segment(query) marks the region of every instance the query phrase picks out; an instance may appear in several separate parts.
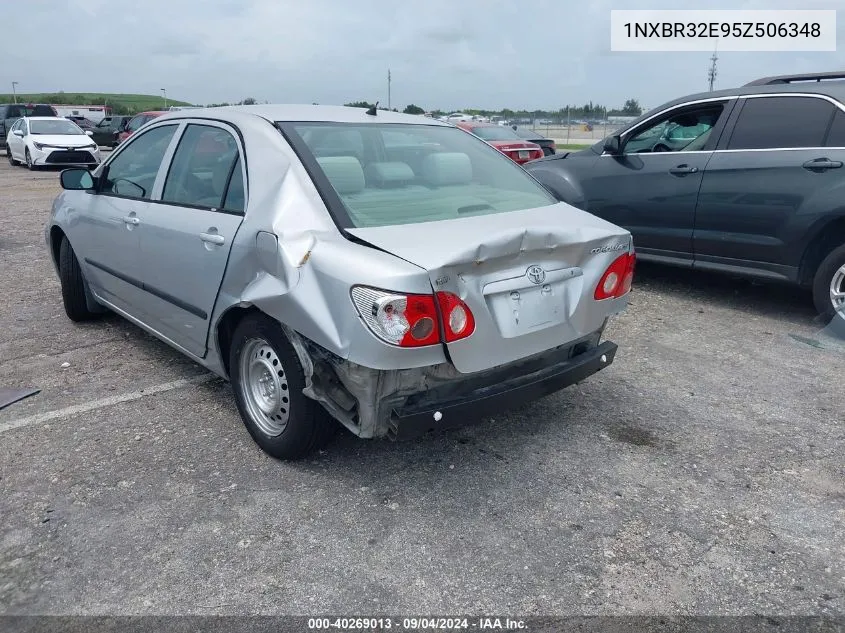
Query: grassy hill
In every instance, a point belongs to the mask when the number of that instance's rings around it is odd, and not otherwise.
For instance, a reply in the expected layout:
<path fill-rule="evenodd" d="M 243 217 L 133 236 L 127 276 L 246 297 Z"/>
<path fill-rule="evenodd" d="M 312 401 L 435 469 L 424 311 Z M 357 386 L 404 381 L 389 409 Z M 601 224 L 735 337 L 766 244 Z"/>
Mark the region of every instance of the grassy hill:
<path fill-rule="evenodd" d="M 162 108 L 164 104 L 164 98 L 160 95 L 125 94 L 119 93 L 77 93 L 62 92 L 58 93 L 41 93 L 17 94 L 18 103 L 44 103 L 78 105 L 107 105 L 112 107 L 117 114 L 129 114 Z M 13 103 L 13 94 L 0 94 L 0 103 Z M 167 105 L 181 106 L 192 105 L 186 102 L 170 99 L 168 96 Z"/>

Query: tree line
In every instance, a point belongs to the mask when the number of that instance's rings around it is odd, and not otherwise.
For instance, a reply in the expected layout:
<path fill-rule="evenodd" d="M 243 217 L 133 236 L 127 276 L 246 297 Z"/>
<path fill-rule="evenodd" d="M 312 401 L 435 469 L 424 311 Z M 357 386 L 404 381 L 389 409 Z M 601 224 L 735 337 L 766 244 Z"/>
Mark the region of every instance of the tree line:
<path fill-rule="evenodd" d="M 529 119 L 551 119 L 561 121 L 576 119 L 601 119 L 611 116 L 639 116 L 642 112 L 642 108 L 637 99 L 627 99 L 622 108 L 611 108 L 591 102 L 580 106 L 570 105 L 554 110 L 528 110 L 522 109 L 516 110 L 507 108 L 498 110 L 468 108 L 459 111 L 473 115 L 489 117 L 498 116 L 508 120 Z M 407 114 L 424 114 L 427 110 L 415 104 L 409 104 L 402 111 Z M 344 104 L 351 107 L 372 108 L 374 104 L 364 101 L 355 101 Z M 437 117 L 446 115 L 457 110 L 446 111 L 438 109 L 430 110 L 433 116 Z M 388 110 L 380 105 L 379 110 Z M 399 111 L 396 107 L 392 111 Z"/>

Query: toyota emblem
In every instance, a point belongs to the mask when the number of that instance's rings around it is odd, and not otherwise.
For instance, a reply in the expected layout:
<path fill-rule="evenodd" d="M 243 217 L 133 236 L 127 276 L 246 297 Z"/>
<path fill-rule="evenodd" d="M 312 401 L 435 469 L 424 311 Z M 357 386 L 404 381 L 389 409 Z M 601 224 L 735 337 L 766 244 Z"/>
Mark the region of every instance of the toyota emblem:
<path fill-rule="evenodd" d="M 527 270 L 526 275 L 531 282 L 535 284 L 540 284 L 544 282 L 546 275 L 546 273 L 543 268 L 537 265 L 531 265 Z"/>

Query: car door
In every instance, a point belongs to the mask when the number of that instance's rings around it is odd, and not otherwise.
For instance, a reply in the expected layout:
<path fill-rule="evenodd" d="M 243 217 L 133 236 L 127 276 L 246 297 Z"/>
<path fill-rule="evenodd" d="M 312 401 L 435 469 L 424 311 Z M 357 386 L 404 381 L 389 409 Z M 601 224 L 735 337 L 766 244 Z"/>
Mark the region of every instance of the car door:
<path fill-rule="evenodd" d="M 112 123 L 113 119 L 110 117 L 106 117 L 99 122 L 93 129 L 93 133 L 92 138 L 98 146 L 111 146 L 113 142 L 113 132 Z"/>
<path fill-rule="evenodd" d="M 801 254 L 797 250 L 804 233 L 790 230 L 794 221 L 814 213 L 822 192 L 841 181 L 845 173 L 845 148 L 825 147 L 828 130 L 835 133 L 842 124 L 843 111 L 822 95 L 748 95 L 737 107 L 738 112 L 705 170 L 699 197 L 694 235 L 696 267 L 741 266 L 755 268 L 764 275 L 794 278 Z"/>
<path fill-rule="evenodd" d="M 209 322 L 226 267 L 231 246 L 242 220 L 245 207 L 245 164 L 241 142 L 233 129 L 221 123 L 204 121 L 187 123 L 180 137 L 168 169 L 166 178 L 155 195 L 155 201 L 145 210 L 141 238 L 141 268 L 145 290 L 151 295 L 146 305 L 151 317 L 150 325 L 193 355 L 205 356 Z"/>
<path fill-rule="evenodd" d="M 139 233 L 143 230 L 142 219 L 147 208 L 165 155 L 178 127 L 177 123 L 153 128 L 135 137 L 112 156 L 99 171 L 96 186 L 91 195 L 83 197 L 84 201 L 75 212 L 77 217 L 69 226 L 69 237 L 74 248 L 81 257 L 87 280 L 95 293 L 115 307 L 143 321 L 146 296 L 141 282 Z"/>
<path fill-rule="evenodd" d="M 674 107 L 644 122 L 622 135 L 620 154 L 603 153 L 590 174 L 581 181 L 589 211 L 631 231 L 638 252 L 644 255 L 659 256 L 688 261 L 692 265 L 692 245 L 696 203 L 703 172 L 733 104 L 731 99 L 705 101 Z"/>

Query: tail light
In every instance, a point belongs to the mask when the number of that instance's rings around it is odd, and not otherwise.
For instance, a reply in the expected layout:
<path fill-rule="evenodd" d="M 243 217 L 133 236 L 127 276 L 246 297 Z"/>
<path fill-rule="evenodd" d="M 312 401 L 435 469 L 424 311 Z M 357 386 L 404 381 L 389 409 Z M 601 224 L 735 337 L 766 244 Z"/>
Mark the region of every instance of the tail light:
<path fill-rule="evenodd" d="M 355 306 L 368 328 L 378 337 L 388 343 L 401 347 L 420 347 L 441 343 L 440 320 L 442 316 L 446 343 L 470 336 L 475 327 L 474 318 L 468 306 L 458 296 L 441 291 L 434 295 L 410 294 L 395 293 L 362 286 L 352 288 L 351 295 Z M 441 312 L 438 316 L 438 303 Z"/>
<path fill-rule="evenodd" d="M 608 268 L 602 276 L 595 290 L 594 297 L 597 300 L 603 300 L 611 298 L 618 298 L 623 296 L 631 290 L 636 259 L 636 256 L 634 252 L 624 254 L 617 258 Z"/>
<path fill-rule="evenodd" d="M 458 296 L 448 292 L 437 292 L 436 294 L 440 309 L 440 313 L 443 320 L 443 329 L 447 343 L 459 340 L 467 337 L 473 333 L 475 326 L 474 317 L 468 306 Z"/>

